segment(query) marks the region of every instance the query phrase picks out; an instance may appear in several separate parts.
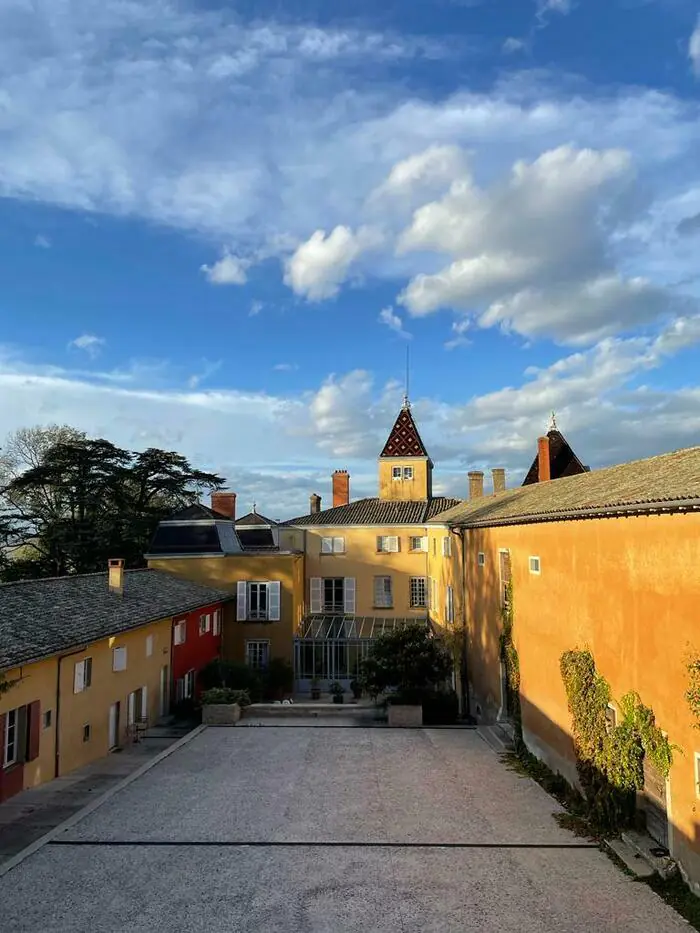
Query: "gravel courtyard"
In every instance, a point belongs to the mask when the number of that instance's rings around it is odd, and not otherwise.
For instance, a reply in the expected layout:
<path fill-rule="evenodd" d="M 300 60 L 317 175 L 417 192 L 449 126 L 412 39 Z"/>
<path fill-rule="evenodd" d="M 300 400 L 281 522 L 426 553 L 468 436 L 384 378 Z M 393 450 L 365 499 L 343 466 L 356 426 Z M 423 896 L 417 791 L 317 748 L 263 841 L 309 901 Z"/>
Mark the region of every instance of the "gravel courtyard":
<path fill-rule="evenodd" d="M 627 878 L 599 850 L 558 827 L 552 816 L 558 805 L 532 782 L 508 771 L 475 731 L 289 727 L 207 729 L 0 879 L 1 928 L 19 933 L 151 933 L 185 931 L 209 933 L 420 933 L 470 931 L 533 933 L 661 933 L 688 930 L 687 925 L 646 887 Z"/>

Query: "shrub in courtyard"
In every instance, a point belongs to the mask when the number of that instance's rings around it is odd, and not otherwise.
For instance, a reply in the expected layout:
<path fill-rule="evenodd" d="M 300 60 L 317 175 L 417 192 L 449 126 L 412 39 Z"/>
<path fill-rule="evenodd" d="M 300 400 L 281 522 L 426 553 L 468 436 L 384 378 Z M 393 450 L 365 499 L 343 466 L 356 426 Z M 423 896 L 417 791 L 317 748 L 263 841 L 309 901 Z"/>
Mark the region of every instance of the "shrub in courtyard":
<path fill-rule="evenodd" d="M 360 677 L 363 688 L 373 697 L 393 690 L 392 702 L 419 704 L 428 696 L 444 685 L 452 671 L 452 657 L 442 641 L 436 637 L 428 626 L 422 623 L 413 623 L 397 628 L 378 637 L 372 645 L 369 653 L 362 663 Z"/>
<path fill-rule="evenodd" d="M 262 699 L 263 691 L 263 683 L 259 672 L 245 663 L 227 661 L 218 659 L 209 663 L 198 673 L 198 684 L 204 691 L 216 687 L 225 687 L 236 690 L 245 690 L 249 695 L 252 702 L 258 702 Z"/>
<path fill-rule="evenodd" d="M 203 705 L 225 704 L 230 705 L 236 703 L 241 707 L 249 706 L 251 702 L 250 696 L 246 690 L 238 690 L 225 687 L 215 687 L 203 692 L 201 700 Z"/>
<path fill-rule="evenodd" d="M 266 699 L 282 699 L 293 692 L 294 680 L 294 672 L 291 663 L 287 660 L 283 658 L 272 658 L 269 663 L 263 674 L 263 686 Z"/>

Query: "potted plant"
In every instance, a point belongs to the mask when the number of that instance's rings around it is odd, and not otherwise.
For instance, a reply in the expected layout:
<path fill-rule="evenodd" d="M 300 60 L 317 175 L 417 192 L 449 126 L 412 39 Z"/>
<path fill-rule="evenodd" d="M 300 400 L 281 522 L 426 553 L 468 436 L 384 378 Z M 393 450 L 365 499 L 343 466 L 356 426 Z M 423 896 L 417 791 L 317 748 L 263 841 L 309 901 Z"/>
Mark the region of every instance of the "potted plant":
<path fill-rule="evenodd" d="M 222 687 L 207 689 L 202 695 L 202 722 L 206 725 L 235 725 L 241 717 L 241 708 L 250 705 L 250 698 L 247 691 Z"/>
<path fill-rule="evenodd" d="M 321 695 L 320 682 L 318 678 L 315 675 L 311 680 L 310 684 L 311 696 L 311 700 L 319 700 Z"/>
<path fill-rule="evenodd" d="M 344 700 L 344 689 L 341 683 L 337 680 L 332 682 L 329 686 L 329 690 L 333 698 L 333 703 L 338 704 L 342 704 Z"/>

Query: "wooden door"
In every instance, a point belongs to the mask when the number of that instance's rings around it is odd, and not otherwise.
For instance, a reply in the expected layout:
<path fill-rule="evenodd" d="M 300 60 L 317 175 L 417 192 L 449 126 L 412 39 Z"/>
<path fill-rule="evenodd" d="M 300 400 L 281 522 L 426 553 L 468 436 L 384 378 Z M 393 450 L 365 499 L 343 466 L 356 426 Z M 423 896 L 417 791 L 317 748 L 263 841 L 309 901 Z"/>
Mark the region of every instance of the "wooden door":
<path fill-rule="evenodd" d="M 665 778 L 645 756 L 644 763 L 644 787 L 641 799 L 641 803 L 645 814 L 647 831 L 651 837 L 663 847 L 668 849 L 668 823 L 666 785 Z"/>
<path fill-rule="evenodd" d="M 119 729 L 120 707 L 120 703 L 116 702 L 110 706 L 109 717 L 109 748 L 111 749 L 116 748 L 119 744 Z"/>

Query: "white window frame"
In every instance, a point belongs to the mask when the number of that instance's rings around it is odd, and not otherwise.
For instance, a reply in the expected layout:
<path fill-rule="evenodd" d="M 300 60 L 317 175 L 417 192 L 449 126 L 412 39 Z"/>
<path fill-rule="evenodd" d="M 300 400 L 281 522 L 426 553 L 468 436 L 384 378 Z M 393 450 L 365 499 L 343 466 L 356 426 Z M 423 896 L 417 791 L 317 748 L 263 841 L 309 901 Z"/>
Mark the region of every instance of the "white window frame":
<path fill-rule="evenodd" d="M 412 553 L 428 553 L 428 537 L 424 535 L 422 536 L 410 536 L 409 541 L 409 551 Z M 420 542 L 418 547 L 413 546 L 415 542 Z"/>
<path fill-rule="evenodd" d="M 321 554 L 341 554 L 345 553 L 345 538 L 341 536 L 334 536 L 330 537 L 321 537 Z"/>
<path fill-rule="evenodd" d="M 402 481 L 403 475 L 403 471 L 402 467 L 398 466 L 392 466 L 392 481 L 396 482 L 398 481 Z"/>
<path fill-rule="evenodd" d="M 19 759 L 19 709 L 8 710 L 5 716 L 5 727 L 3 739 L 3 759 L 4 767 L 8 767 L 16 763 Z M 12 751 L 10 754 L 10 743 L 12 746 Z M 10 740 L 10 733 L 12 730 L 12 737 Z"/>
<path fill-rule="evenodd" d="M 541 575 L 541 562 L 539 556 L 529 556 L 529 570 L 530 574 L 535 575 Z"/>
<path fill-rule="evenodd" d="M 404 466 L 403 469 L 403 473 L 402 477 L 403 481 L 412 481 L 414 478 L 414 470 L 412 466 Z"/>
<path fill-rule="evenodd" d="M 187 629 L 187 624 L 186 620 L 180 620 L 174 624 L 173 642 L 175 646 L 183 645 L 186 641 Z"/>
<path fill-rule="evenodd" d="M 246 664 L 256 670 L 264 670 L 270 659 L 270 639 L 253 639 L 245 641 L 245 660 Z M 258 658 L 252 657 L 254 651 L 258 651 L 265 655 L 265 664 L 251 663 Z"/>
<path fill-rule="evenodd" d="M 393 608 L 393 580 L 391 575 L 375 575 L 373 582 L 373 604 L 375 608 L 380 608 L 384 609 Z M 388 588 L 386 585 L 388 580 Z"/>
<path fill-rule="evenodd" d="M 211 613 L 202 613 L 199 618 L 199 635 L 202 636 L 209 633 L 211 630 Z"/>
<path fill-rule="evenodd" d="M 477 565 L 480 567 L 484 567 L 486 562 L 486 557 L 485 552 L 478 552 L 477 557 Z"/>
<path fill-rule="evenodd" d="M 398 553 L 400 550 L 400 540 L 399 536 L 383 535 L 377 535 L 377 553 Z"/>
<path fill-rule="evenodd" d="M 281 581 L 237 581 L 237 618 L 239 622 L 256 622 L 265 623 L 281 621 Z M 252 587 L 261 587 L 265 589 L 265 610 L 257 609 L 255 618 L 251 614 L 251 599 Z"/>
<path fill-rule="evenodd" d="M 83 692 L 91 686 L 92 661 L 92 657 L 87 657 L 75 663 L 74 670 L 74 695 Z"/>
<path fill-rule="evenodd" d="M 452 585 L 448 584 L 446 587 L 445 610 L 445 615 L 447 623 L 454 623 L 454 589 Z"/>
<path fill-rule="evenodd" d="M 127 648 L 126 646 L 119 646 L 112 649 L 112 672 L 121 672 L 127 670 L 128 659 Z"/>
<path fill-rule="evenodd" d="M 154 642 L 154 638 L 152 634 L 146 635 L 146 657 L 151 657 L 153 654 Z"/>
<path fill-rule="evenodd" d="M 82 738 L 83 743 L 88 743 L 91 739 L 91 723 L 84 723 L 83 726 L 83 740 Z"/>
<path fill-rule="evenodd" d="M 447 557 L 452 557 L 452 540 L 450 535 L 445 535 L 442 540 L 442 556 Z"/>
<path fill-rule="evenodd" d="M 409 604 L 411 609 L 419 609 L 428 608 L 428 600 L 429 594 L 428 579 L 424 576 L 411 576 L 409 579 Z M 423 597 L 422 602 L 418 602 L 419 596 L 419 589 L 422 584 Z M 416 595 L 414 599 L 414 591 Z"/>
<path fill-rule="evenodd" d="M 218 637 L 221 633 L 221 609 L 216 609 L 213 613 L 213 635 Z"/>

